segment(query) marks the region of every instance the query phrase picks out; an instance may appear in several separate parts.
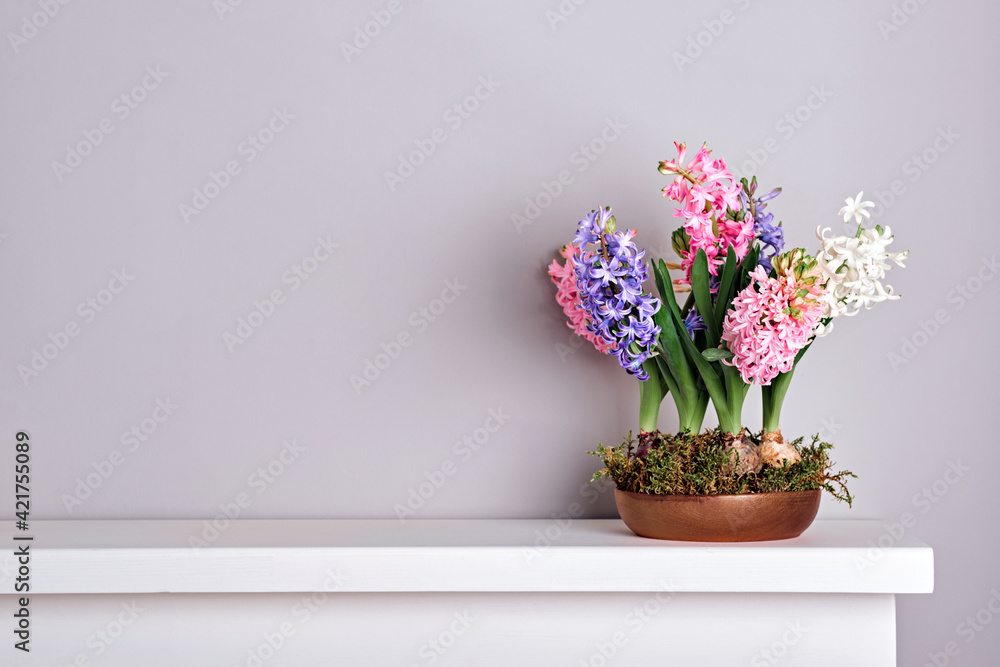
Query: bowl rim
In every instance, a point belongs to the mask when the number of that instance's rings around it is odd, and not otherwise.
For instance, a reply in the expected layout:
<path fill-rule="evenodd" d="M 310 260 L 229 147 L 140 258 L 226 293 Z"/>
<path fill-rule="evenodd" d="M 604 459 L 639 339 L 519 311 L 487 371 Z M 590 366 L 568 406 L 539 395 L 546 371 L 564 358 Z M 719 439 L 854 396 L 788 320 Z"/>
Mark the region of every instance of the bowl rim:
<path fill-rule="evenodd" d="M 722 499 L 731 498 L 735 499 L 758 498 L 764 498 L 778 496 L 800 495 L 822 493 L 823 488 L 795 491 L 781 491 L 763 492 L 739 494 L 654 494 L 626 491 L 615 487 L 615 493 L 625 494 L 637 498 L 662 500 L 673 499 L 681 500 L 688 499 L 711 499 L 715 498 Z"/>

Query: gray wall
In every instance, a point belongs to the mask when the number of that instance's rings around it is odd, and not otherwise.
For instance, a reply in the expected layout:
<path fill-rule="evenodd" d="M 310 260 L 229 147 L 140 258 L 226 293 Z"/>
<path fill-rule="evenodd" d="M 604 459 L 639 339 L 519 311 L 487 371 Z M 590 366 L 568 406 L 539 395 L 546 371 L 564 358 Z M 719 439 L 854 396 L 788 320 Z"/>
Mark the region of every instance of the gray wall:
<path fill-rule="evenodd" d="M 997 592 L 995 470 L 1000 460 L 988 418 L 996 410 L 997 234 L 991 199 L 997 178 L 997 5 L 986 2 L 598 2 L 284 3 L 247 0 L 224 12 L 220 2 L 4 2 L 0 118 L 0 282 L 3 434 L 28 429 L 35 444 L 34 518 L 211 517 L 242 497 L 244 517 L 393 517 L 409 502 L 417 517 L 549 517 L 580 501 L 592 517 L 615 516 L 612 498 L 580 487 L 597 465 L 584 451 L 637 425 L 637 387 L 611 360 L 571 343 L 543 268 L 589 208 L 609 203 L 654 254 L 666 251 L 674 224 L 655 163 L 671 155 L 671 140 L 705 141 L 742 173 L 758 170 L 764 186 L 785 186 L 771 208 L 784 221 L 790 243 L 814 249 L 817 224 L 846 230 L 835 214 L 845 197 L 863 188 L 912 260 L 890 280 L 904 298 L 842 323 L 803 362 L 785 407 L 786 434 L 820 433 L 837 444 L 838 463 L 859 473 L 854 510 L 824 500 L 821 517 L 909 519 L 907 530 L 937 549 L 937 593 L 899 600 L 900 664 L 922 664 L 953 640 L 961 651 L 949 664 L 983 665 L 998 642 L 1000 622 L 971 632 L 960 626 Z M 344 49 L 374 16 L 387 24 L 352 53 Z M 411 172 L 399 163 L 420 145 L 435 147 Z M 0 497 L 11 498 L 10 456 L 6 457 Z M 759 397 L 747 402 L 747 423 L 759 426 Z M 669 403 L 660 426 L 677 427 Z"/>

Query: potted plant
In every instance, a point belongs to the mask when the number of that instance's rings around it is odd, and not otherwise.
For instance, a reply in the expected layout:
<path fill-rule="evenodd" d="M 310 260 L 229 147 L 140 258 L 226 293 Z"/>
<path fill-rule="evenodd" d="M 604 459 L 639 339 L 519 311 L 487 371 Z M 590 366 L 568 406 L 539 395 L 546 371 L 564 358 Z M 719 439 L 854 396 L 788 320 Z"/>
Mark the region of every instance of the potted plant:
<path fill-rule="evenodd" d="M 619 447 L 596 447 L 605 467 L 593 476 L 613 479 L 621 519 L 637 534 L 654 538 L 708 541 L 748 541 L 799 536 L 815 519 L 822 489 L 850 504 L 853 499 L 844 483 L 853 473 L 834 470 L 827 442 L 785 441 L 780 428 L 781 409 L 797 364 L 816 339 L 830 333 L 834 320 L 900 297 L 882 283 L 891 261 L 902 267 L 906 254 L 886 251 L 893 238 L 888 227 L 865 228 L 872 202 L 848 198 L 840 214 L 858 226 L 851 236 L 833 236 L 828 229 L 816 229 L 821 248 L 812 256 L 800 248 L 785 251 L 783 229 L 766 207 L 781 188 L 758 195 L 756 178 L 737 180 L 721 158 L 713 158 L 705 145 L 685 164 L 686 145 L 678 142 L 676 159 L 661 162 L 658 171 L 673 178 L 662 194 L 679 205 L 673 215 L 684 220 L 671 239 L 680 263 L 649 262 L 635 243 L 636 230 L 620 229 L 609 207 L 598 208 L 581 220 L 573 243 L 564 247 L 548 269 L 570 327 L 602 353 L 614 355 L 624 370 L 639 380 L 640 394 L 638 439 L 629 435 Z M 743 419 L 743 404 L 752 385 L 762 388 L 762 430 L 748 431 Z M 679 432 L 665 435 L 657 429 L 660 404 L 670 394 L 678 414 Z M 718 428 L 701 429 L 709 400 L 717 416 Z M 659 298 L 646 290 L 651 273 Z M 682 304 L 674 295 L 687 295 Z"/>

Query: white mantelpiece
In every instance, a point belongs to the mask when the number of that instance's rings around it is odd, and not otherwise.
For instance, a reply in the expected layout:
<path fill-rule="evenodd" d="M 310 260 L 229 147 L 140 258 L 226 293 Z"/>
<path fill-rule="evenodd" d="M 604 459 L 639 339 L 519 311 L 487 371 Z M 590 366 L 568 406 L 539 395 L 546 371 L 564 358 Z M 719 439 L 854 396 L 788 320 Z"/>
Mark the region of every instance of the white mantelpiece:
<path fill-rule="evenodd" d="M 933 591 L 932 549 L 907 535 L 898 540 L 875 521 L 818 521 L 800 538 L 781 542 L 726 544 L 664 542 L 635 537 L 619 520 L 450 520 L 432 521 L 310 520 L 260 521 L 218 522 L 218 534 L 201 521 L 60 521 L 31 523 L 32 657 L 22 664 L 79 665 L 266 665 L 650 665 L 827 665 L 895 665 L 895 595 Z M 12 593 L 13 556 L 7 551 L 3 592 Z M 14 525 L 4 523 L 3 540 L 12 545 Z M 110 644 L 94 632 L 120 629 Z"/>

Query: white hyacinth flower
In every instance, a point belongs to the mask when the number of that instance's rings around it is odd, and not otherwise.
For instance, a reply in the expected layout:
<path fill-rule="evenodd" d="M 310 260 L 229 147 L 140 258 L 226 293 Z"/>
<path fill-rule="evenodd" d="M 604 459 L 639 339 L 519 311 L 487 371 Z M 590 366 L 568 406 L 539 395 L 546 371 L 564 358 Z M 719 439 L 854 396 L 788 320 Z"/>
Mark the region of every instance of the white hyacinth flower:
<path fill-rule="evenodd" d="M 869 309 L 881 301 L 898 299 L 900 295 L 894 294 L 891 286 L 883 286 L 882 282 L 892 261 L 900 267 L 904 267 L 907 251 L 896 253 L 887 252 L 886 248 L 893 240 L 890 227 L 873 229 L 861 229 L 857 236 L 826 236 L 830 228 L 816 229 L 822 247 L 816 256 L 817 262 L 827 282 L 823 301 L 826 308 L 825 317 L 834 318 L 844 315 L 851 316 L 863 309 Z M 828 334 L 832 328 L 832 322 L 817 329 L 816 336 Z"/>
<path fill-rule="evenodd" d="M 862 201 L 863 191 L 860 191 L 855 199 L 847 198 L 845 200 L 846 204 L 839 212 L 843 217 L 845 223 L 849 222 L 852 216 L 856 223 L 860 225 L 864 218 L 870 218 L 870 213 L 865 209 L 872 208 L 876 205 L 870 201 Z"/>

